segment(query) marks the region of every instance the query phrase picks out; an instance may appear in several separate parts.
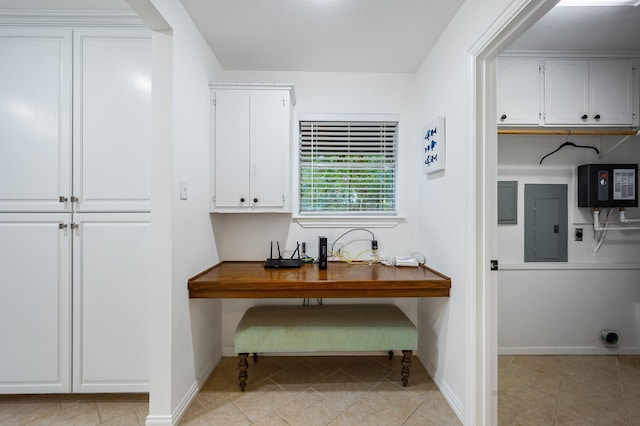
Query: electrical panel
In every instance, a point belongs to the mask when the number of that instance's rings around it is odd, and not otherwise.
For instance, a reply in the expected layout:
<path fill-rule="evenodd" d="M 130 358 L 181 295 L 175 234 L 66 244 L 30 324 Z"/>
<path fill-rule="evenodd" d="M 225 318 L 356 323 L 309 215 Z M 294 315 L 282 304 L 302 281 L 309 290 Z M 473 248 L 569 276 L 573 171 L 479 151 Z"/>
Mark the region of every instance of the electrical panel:
<path fill-rule="evenodd" d="M 638 164 L 585 164 L 578 167 L 578 207 L 588 207 L 592 208 L 601 207 L 638 207 L 637 189 L 638 181 Z"/>

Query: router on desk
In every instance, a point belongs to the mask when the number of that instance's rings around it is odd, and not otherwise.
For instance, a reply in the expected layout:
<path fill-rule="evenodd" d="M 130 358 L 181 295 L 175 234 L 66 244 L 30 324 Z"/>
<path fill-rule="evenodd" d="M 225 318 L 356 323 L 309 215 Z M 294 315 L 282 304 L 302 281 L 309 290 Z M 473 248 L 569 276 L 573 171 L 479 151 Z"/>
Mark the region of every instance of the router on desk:
<path fill-rule="evenodd" d="M 265 260 L 264 264 L 264 268 L 272 269 L 275 268 L 300 268 L 302 264 L 302 261 L 300 257 L 299 243 L 289 259 L 283 259 L 280 252 L 279 242 L 277 242 L 278 255 L 277 259 L 273 257 L 273 243 L 271 240 L 270 252 L 270 256 Z M 294 259 L 294 257 L 298 252 L 298 257 Z"/>

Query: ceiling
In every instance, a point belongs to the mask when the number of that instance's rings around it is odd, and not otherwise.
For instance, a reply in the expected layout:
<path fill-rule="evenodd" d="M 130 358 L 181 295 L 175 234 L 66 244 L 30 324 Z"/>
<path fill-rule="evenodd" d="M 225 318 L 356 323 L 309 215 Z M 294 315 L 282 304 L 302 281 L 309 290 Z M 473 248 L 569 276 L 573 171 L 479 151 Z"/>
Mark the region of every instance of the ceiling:
<path fill-rule="evenodd" d="M 226 70 L 316 71 L 343 72 L 415 72 L 464 0 L 180 0 Z M 640 6 L 598 7 L 571 6 L 554 8 L 519 39 L 510 46 L 509 50 L 640 52 Z M 130 10 L 125 0 L 0 0 L 0 10 L 95 10 L 117 11 Z"/>

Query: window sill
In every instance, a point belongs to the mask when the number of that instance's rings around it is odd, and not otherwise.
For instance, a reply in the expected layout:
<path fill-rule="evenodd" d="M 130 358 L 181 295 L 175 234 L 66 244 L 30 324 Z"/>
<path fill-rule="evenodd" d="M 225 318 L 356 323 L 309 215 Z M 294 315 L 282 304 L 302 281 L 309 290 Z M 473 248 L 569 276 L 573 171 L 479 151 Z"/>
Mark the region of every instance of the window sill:
<path fill-rule="evenodd" d="M 355 217 L 345 216 L 297 216 L 292 218 L 292 221 L 297 223 L 304 228 L 352 228 L 356 227 L 373 228 L 393 228 L 399 225 L 400 223 L 405 222 L 405 218 L 398 216 L 359 216 Z"/>

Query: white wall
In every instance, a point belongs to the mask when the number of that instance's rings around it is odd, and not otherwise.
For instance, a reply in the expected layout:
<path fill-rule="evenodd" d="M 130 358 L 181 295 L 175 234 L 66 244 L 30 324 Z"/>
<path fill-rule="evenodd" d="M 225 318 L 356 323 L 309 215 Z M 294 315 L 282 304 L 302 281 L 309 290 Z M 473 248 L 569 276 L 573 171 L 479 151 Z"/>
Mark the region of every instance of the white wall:
<path fill-rule="evenodd" d="M 476 419 L 475 401 L 468 401 L 468 395 L 474 396 L 476 361 L 473 356 L 475 342 L 470 334 L 474 323 L 475 289 L 475 180 L 474 112 L 473 93 L 474 76 L 471 68 L 469 51 L 511 2 L 507 1 L 466 0 L 422 65 L 418 73 L 418 128 L 426 124 L 436 115 L 446 116 L 446 171 L 426 177 L 420 174 L 420 165 L 416 163 L 416 178 L 419 182 L 416 198 L 420 212 L 418 226 L 420 249 L 426 254 L 430 266 L 452 277 L 451 297 L 447 299 L 420 299 L 418 306 L 421 358 L 433 374 L 445 396 L 463 422 L 469 424 L 481 423 L 483 419 Z"/>
<path fill-rule="evenodd" d="M 415 76 L 410 74 L 326 73 L 299 72 L 227 72 L 219 82 L 270 83 L 293 83 L 297 102 L 294 108 L 293 134 L 291 151 L 292 165 L 292 193 L 294 217 L 298 207 L 297 192 L 297 114 L 314 113 L 388 113 L 400 115 L 399 132 L 399 210 L 403 220 L 397 227 L 391 228 L 368 227 L 375 235 L 379 243 L 379 254 L 399 255 L 412 253 L 417 250 L 415 193 L 416 189 L 414 160 L 417 150 L 421 150 L 420 142 L 414 138 L 416 123 L 414 109 Z M 298 240 L 307 242 L 309 255 L 316 255 L 318 236 L 323 235 L 332 241 L 350 228 L 359 227 L 358 222 L 348 227 L 304 228 L 292 219 L 292 214 L 212 214 L 218 249 L 223 260 L 262 260 L 268 256 L 270 241 L 280 241 L 282 249 L 292 250 Z M 222 307 L 222 342 L 224 355 L 233 355 L 233 331 L 247 307 L 259 304 L 270 304 L 301 303 L 301 299 L 279 300 L 248 299 L 244 300 L 224 300 Z M 360 240 L 348 248 L 353 256 L 368 248 L 370 235 L 360 230 L 346 236 L 342 241 Z M 399 306 L 416 323 L 416 300 L 403 298 L 385 301 Z M 325 300 L 324 303 L 367 303 L 375 299 Z"/>
<path fill-rule="evenodd" d="M 208 213 L 209 185 L 209 107 L 208 84 L 222 74 L 222 68 L 178 0 L 135 0 L 130 3 L 138 13 L 160 31 L 154 34 L 154 149 L 152 170 L 152 238 L 154 242 L 153 276 L 156 289 L 152 304 L 152 319 L 156 325 L 152 332 L 152 372 L 148 424 L 174 424 L 185 410 L 201 384 L 220 357 L 220 300 L 192 300 L 188 298 L 187 279 L 219 261 L 211 219 Z M 188 181 L 188 200 L 179 200 L 179 180 Z"/>
<path fill-rule="evenodd" d="M 498 226 L 498 248 L 500 267 L 498 289 L 498 350 L 504 354 L 563 354 L 640 353 L 640 321 L 638 307 L 640 296 L 640 231 L 609 231 L 604 244 L 596 254 L 592 249 L 594 237 L 592 226 L 591 208 L 577 208 L 577 189 L 576 166 L 588 163 L 637 163 L 640 159 L 640 146 L 633 137 L 600 160 L 594 150 L 566 147 L 539 163 L 542 157 L 554 150 L 566 140 L 566 136 L 504 136 L 499 137 L 498 180 L 518 180 L 518 224 Z M 524 184 L 567 184 L 568 191 L 568 263 L 524 263 Z M 621 137 L 572 136 L 568 139 L 577 144 L 597 147 L 604 154 L 617 144 Z M 617 347 L 606 347 L 599 339 L 599 331 L 604 328 L 617 330 L 620 339 Z M 626 208 L 627 218 L 640 218 L 640 208 Z M 577 227 L 583 228 L 583 242 L 575 241 L 574 234 Z M 618 211 L 611 215 L 611 221 L 618 221 Z"/>

